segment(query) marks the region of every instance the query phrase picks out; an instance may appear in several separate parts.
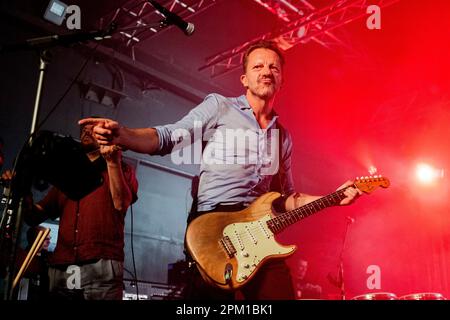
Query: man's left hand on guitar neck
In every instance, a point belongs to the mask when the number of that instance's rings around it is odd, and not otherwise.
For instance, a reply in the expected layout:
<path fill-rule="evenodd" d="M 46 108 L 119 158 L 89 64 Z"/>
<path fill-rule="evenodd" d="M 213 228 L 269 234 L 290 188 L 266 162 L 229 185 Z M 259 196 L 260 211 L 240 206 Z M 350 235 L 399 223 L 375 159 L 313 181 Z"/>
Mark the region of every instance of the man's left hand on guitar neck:
<path fill-rule="evenodd" d="M 340 203 L 340 205 L 348 205 L 352 203 L 358 196 L 362 194 L 362 192 L 358 189 L 354 187 L 354 181 L 349 180 L 337 189 L 338 190 L 348 187 L 343 193 L 347 196 Z"/>
<path fill-rule="evenodd" d="M 285 210 L 289 211 L 293 210 L 316 200 L 322 198 L 322 196 L 315 196 L 307 194 L 301 193 L 296 192 L 287 198 L 285 204 Z M 347 197 L 341 200 L 340 205 L 348 205 L 352 203 L 358 196 L 363 193 L 361 191 L 354 187 L 354 182 L 349 180 L 339 187 L 337 190 L 343 189 L 349 187 L 344 191 L 344 195 Z"/>

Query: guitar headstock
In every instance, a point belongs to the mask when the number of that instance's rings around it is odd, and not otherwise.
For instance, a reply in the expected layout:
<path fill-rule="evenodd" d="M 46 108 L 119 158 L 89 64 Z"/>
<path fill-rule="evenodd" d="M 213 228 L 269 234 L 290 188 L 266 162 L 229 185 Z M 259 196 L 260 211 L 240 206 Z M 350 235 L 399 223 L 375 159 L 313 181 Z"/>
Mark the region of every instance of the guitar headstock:
<path fill-rule="evenodd" d="M 376 176 L 369 176 L 357 178 L 356 179 L 354 183 L 359 190 L 366 193 L 370 193 L 375 189 L 380 186 L 384 188 L 385 188 L 389 187 L 390 183 L 389 179 L 386 178 L 379 175 L 374 175 Z"/>

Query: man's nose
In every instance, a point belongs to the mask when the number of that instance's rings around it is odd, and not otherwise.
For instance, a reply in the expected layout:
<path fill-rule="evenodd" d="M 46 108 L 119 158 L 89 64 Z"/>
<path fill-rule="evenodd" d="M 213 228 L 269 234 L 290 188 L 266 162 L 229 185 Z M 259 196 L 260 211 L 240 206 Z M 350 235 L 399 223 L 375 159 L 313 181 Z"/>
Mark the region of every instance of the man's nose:
<path fill-rule="evenodd" d="M 272 71 L 269 66 L 264 66 L 262 70 L 262 74 L 265 75 L 272 75 Z"/>

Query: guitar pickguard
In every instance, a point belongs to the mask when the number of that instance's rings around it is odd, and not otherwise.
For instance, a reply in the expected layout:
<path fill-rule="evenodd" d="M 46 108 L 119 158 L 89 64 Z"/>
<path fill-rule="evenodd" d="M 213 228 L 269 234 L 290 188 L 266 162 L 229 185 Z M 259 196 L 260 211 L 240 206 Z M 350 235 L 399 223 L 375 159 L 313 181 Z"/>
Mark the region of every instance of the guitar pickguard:
<path fill-rule="evenodd" d="M 270 213 L 257 220 L 248 222 L 237 223 L 233 223 L 226 226 L 223 231 L 223 236 L 228 237 L 235 250 L 234 256 L 237 261 L 237 265 L 236 282 L 242 282 L 249 278 L 250 276 L 264 259 L 271 256 L 284 255 L 291 253 L 295 250 L 295 247 L 289 247 L 281 246 L 275 239 L 274 235 L 268 227 L 266 222 L 272 218 Z"/>

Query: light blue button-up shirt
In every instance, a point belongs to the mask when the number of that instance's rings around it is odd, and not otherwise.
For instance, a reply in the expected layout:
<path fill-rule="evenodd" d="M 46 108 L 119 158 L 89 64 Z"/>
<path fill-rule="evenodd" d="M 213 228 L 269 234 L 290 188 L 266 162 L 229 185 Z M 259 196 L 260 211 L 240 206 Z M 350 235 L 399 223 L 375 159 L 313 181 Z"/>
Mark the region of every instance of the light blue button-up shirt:
<path fill-rule="evenodd" d="M 198 211 L 207 211 L 212 210 L 219 204 L 225 205 L 240 203 L 248 205 L 261 195 L 269 191 L 272 179 L 281 167 L 282 174 L 280 180 L 283 194 L 288 195 L 294 193 L 294 187 L 291 170 L 292 139 L 287 131 L 283 129 L 281 160 L 278 148 L 280 130 L 277 129 L 277 114 L 273 118 L 266 129 L 261 129 L 245 96 L 229 98 L 216 94 L 209 94 L 203 102 L 189 112 L 184 118 L 173 124 L 155 127 L 159 137 L 159 150 L 157 154 L 164 155 L 172 152 L 172 160 L 178 163 L 200 163 L 200 175 L 198 195 Z"/>

